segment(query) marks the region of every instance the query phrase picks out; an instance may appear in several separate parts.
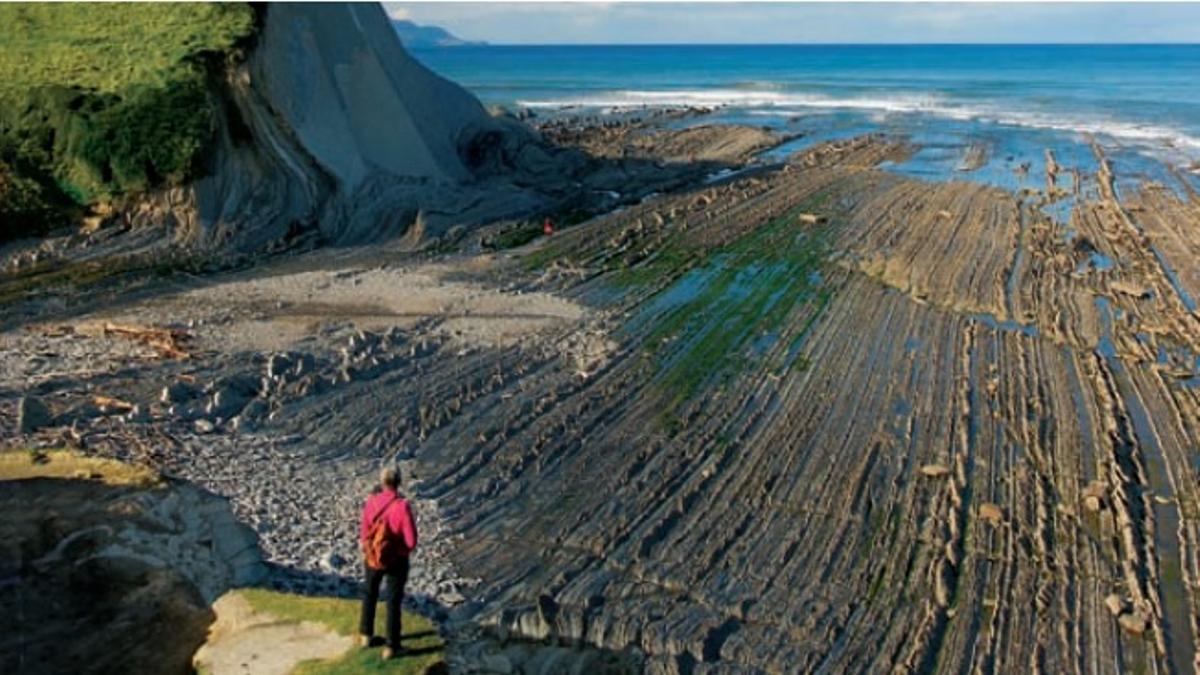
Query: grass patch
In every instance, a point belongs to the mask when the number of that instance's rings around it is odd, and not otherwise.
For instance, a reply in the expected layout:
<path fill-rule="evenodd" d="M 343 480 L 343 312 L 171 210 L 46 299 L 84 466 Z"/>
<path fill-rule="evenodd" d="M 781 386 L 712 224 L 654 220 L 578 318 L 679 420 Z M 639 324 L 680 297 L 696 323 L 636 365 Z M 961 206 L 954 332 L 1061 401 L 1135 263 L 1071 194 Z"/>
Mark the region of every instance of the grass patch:
<path fill-rule="evenodd" d="M 614 283 L 624 286 L 644 285 L 674 277 L 693 266 L 698 258 L 699 253 L 681 244 L 677 240 L 681 235 L 677 235 L 665 243 L 653 256 L 642 264 L 617 269 L 611 277 Z"/>
<path fill-rule="evenodd" d="M 200 162 L 213 137 L 216 107 L 207 85 L 212 66 L 255 33 L 255 12 L 246 3 L 33 4 L 0 4 L 0 213 L 5 214 L 0 240 L 40 233 L 70 215 L 69 206 L 85 205 L 185 180 L 198 173 Z"/>
<path fill-rule="evenodd" d="M 97 480 L 113 486 L 157 487 L 163 484 L 161 477 L 155 472 L 147 468 L 106 459 L 86 456 L 76 452 L 67 450 L 38 451 L 34 450 L 10 450 L 0 452 L 0 481 L 37 479 L 43 478 Z"/>
<path fill-rule="evenodd" d="M 425 673 L 432 668 L 436 673 L 443 661 L 443 643 L 432 623 L 420 615 L 404 612 L 403 616 L 404 646 L 416 654 L 385 662 L 380 660 L 380 649 L 352 649 L 336 661 L 304 662 L 295 671 L 296 675 L 348 675 L 360 673 L 385 673 L 393 675 L 415 675 Z M 301 596 L 262 589 L 244 589 L 239 592 L 256 611 L 270 614 L 286 621 L 310 621 L 319 623 L 342 635 L 353 635 L 357 633 L 360 601 L 355 599 Z M 376 620 L 376 635 L 385 635 L 385 611 L 381 602 Z"/>
<path fill-rule="evenodd" d="M 522 226 L 513 228 L 500 233 L 495 238 L 493 242 L 493 247 L 497 250 L 504 250 L 522 246 L 532 241 L 543 234 L 542 227 L 534 224 L 527 224 Z"/>
<path fill-rule="evenodd" d="M 569 254 L 562 246 L 556 246 L 557 242 L 552 240 L 544 243 L 541 247 L 524 255 L 521 259 L 521 268 L 528 272 L 542 269 L 552 262 L 558 260 L 572 261 L 576 256 Z"/>
<path fill-rule="evenodd" d="M 174 3 L 167 5 L 148 3 L 122 4 L 117 3 L 75 4 L 30 3 L 0 5 L 0 43 L 4 46 L 0 64 L 0 95 L 18 93 L 50 84 L 78 87 L 103 93 L 119 93 L 133 86 L 166 87 L 190 71 L 185 62 L 191 57 L 204 52 L 228 50 L 253 29 L 253 17 L 250 8 L 244 4 Z"/>

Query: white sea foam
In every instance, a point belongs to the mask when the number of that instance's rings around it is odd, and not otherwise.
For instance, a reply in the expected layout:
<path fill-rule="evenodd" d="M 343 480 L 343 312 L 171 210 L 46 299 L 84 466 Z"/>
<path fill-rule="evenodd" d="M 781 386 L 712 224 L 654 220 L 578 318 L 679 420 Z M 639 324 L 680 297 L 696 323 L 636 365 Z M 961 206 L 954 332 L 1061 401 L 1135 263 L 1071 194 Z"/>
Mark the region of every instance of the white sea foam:
<path fill-rule="evenodd" d="M 974 120 L 1006 125 L 1104 135 L 1120 141 L 1157 147 L 1167 147 L 1195 152 L 1200 150 L 1200 139 L 1169 127 L 1118 120 L 1061 116 L 1049 113 L 1005 110 L 998 106 L 968 105 L 951 101 L 939 95 L 905 95 L 843 98 L 769 90 L 755 82 L 756 88 L 684 90 L 627 90 L 563 99 L 518 101 L 519 105 L 531 108 L 554 108 L 577 107 L 621 110 L 643 107 L 733 107 L 745 109 L 750 115 L 787 116 L 807 113 L 816 110 L 857 110 L 901 114 L 926 114 L 963 121 Z"/>

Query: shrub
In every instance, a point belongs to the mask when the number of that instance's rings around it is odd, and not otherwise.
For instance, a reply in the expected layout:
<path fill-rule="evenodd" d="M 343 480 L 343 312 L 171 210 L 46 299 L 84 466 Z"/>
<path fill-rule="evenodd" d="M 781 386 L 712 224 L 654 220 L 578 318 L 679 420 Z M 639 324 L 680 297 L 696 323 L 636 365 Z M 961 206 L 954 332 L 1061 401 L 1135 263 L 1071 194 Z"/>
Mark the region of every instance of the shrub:
<path fill-rule="evenodd" d="M 0 161 L 0 241 L 25 236 L 36 235 L 66 224 L 71 204 L 60 197 L 56 199 L 45 185 L 46 181 L 39 181 L 19 174 L 4 161 Z"/>

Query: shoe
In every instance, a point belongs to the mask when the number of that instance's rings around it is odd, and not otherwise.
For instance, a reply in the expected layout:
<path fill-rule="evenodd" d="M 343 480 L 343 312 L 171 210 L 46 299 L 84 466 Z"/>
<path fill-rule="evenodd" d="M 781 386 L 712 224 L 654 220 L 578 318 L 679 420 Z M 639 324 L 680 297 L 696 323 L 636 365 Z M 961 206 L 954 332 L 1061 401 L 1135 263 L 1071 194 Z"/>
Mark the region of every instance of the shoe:
<path fill-rule="evenodd" d="M 390 647 L 385 647 L 381 653 L 381 658 L 384 660 L 389 660 L 406 656 L 407 650 L 402 647 L 394 649 Z"/>
<path fill-rule="evenodd" d="M 386 644 L 386 640 L 381 636 L 370 636 L 359 634 L 356 639 L 356 643 L 359 647 L 368 648 L 378 647 Z"/>

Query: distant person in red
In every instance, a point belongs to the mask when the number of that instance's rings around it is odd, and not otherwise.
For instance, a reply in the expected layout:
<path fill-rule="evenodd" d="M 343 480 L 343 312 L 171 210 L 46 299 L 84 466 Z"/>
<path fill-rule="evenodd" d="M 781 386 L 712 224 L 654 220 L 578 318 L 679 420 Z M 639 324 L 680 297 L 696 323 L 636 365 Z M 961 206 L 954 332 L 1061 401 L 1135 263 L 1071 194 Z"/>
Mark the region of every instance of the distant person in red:
<path fill-rule="evenodd" d="M 545 218 L 543 225 L 543 229 L 544 235 L 549 236 L 554 233 L 554 226 L 550 218 Z"/>
<path fill-rule="evenodd" d="M 401 605 L 409 572 L 409 557 L 417 545 L 417 530 L 409 503 L 398 493 L 399 477 L 397 470 L 389 467 L 381 471 L 379 488 L 367 499 L 362 514 L 360 532 L 360 541 L 364 555 L 365 591 L 361 612 L 359 631 L 359 644 L 365 647 L 377 644 L 374 638 L 375 612 L 382 580 L 387 576 L 390 594 L 387 600 L 387 646 L 381 654 L 385 660 L 402 654 L 401 637 Z"/>

